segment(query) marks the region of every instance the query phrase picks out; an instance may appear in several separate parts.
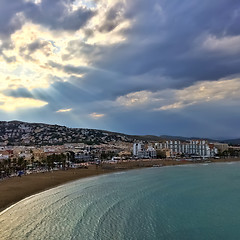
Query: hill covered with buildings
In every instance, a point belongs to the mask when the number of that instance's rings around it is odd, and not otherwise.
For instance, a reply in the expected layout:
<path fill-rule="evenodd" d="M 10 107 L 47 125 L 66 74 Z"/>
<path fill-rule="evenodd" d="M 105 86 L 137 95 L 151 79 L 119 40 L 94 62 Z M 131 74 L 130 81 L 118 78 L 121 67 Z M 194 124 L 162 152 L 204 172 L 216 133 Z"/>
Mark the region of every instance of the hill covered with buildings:
<path fill-rule="evenodd" d="M 77 164 L 82 162 L 104 160 L 127 160 L 165 158 L 170 158 L 179 159 L 184 158 L 192 160 L 197 159 L 201 160 L 212 157 L 240 157 L 240 146 L 230 146 L 225 143 L 221 143 L 204 139 L 185 139 L 177 140 L 174 136 L 170 141 L 168 136 L 162 137 L 153 136 L 149 135 L 145 136 L 135 136 L 101 130 L 78 128 L 69 128 L 65 126 L 54 125 L 39 123 L 31 123 L 16 121 L 0 121 L 0 171 L 2 171 L 4 176 L 19 169 L 33 168 L 34 167 L 49 169 L 59 165 L 65 166 L 65 162 Z"/>
<path fill-rule="evenodd" d="M 138 141 L 152 142 L 168 140 L 181 140 L 196 139 L 194 138 L 177 137 L 165 136 L 158 136 L 148 135 L 144 136 L 134 135 L 130 135 L 102 130 L 81 128 L 71 128 L 64 126 L 47 124 L 43 123 L 30 123 L 19 121 L 0 121 L 0 145 L 5 146 L 10 145 L 21 146 L 33 146 L 56 145 L 61 145 L 67 143 L 84 143 L 90 145 L 95 144 L 99 144 L 113 142 L 123 142 L 132 143 Z M 228 140 L 230 141 L 220 141 L 226 143 L 234 142 L 235 144 L 240 141 Z"/>
<path fill-rule="evenodd" d="M 10 145 L 21 146 L 19 145 L 28 146 L 33 146 L 56 145 L 61 145 L 67 143 L 84 143 L 90 145 L 95 144 L 99 144 L 113 142 L 126 142 L 131 143 L 135 141 L 155 141 L 163 139 L 156 136 L 149 135 L 145 136 L 130 135 L 102 130 L 81 128 L 71 128 L 64 126 L 47 124 L 43 123 L 31 123 L 19 121 L 0 121 L 0 145 L 5 146 Z"/>
<path fill-rule="evenodd" d="M 134 141 L 134 137 L 118 133 L 108 132 L 109 131 L 91 129 L 77 128 L 69 128 L 65 126 L 54 125 L 39 123 L 30 123 L 18 121 L 0 121 L 0 145 L 27 145 L 31 146 L 42 145 L 60 145 L 66 143 L 76 143 L 95 144 L 112 142 L 117 141 L 126 142 L 130 142 Z"/>

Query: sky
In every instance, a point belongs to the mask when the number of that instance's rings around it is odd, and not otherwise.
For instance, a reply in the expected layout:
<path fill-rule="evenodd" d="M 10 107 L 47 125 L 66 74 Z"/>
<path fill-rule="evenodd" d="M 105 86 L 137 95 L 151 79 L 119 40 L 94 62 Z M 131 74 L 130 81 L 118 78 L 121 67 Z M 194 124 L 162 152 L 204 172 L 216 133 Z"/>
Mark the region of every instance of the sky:
<path fill-rule="evenodd" d="M 239 138 L 240 106 L 240 9 L 239 0 L 108 0 L 0 0 L 0 120 L 16 120 L 64 125 L 70 127 L 102 129 L 130 134 L 143 135 L 147 134 L 203 137 L 216 138 Z"/>

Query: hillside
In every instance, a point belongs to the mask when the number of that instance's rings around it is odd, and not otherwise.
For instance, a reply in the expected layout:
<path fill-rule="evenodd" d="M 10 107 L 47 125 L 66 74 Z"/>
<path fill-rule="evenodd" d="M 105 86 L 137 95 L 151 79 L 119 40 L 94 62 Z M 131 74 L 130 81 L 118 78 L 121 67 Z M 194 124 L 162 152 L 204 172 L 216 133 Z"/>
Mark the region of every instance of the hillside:
<path fill-rule="evenodd" d="M 0 144 L 3 145 L 58 145 L 66 143 L 78 143 L 95 144 L 113 142 L 124 142 L 147 141 L 145 142 L 153 141 L 176 140 L 198 139 L 196 138 L 189 138 L 178 136 L 169 136 L 165 135 L 161 136 L 148 135 L 142 136 L 134 135 L 130 135 L 102 130 L 79 128 L 70 128 L 65 126 L 55 125 L 40 123 L 30 123 L 18 121 L 0 121 Z M 219 142 L 224 142 L 235 145 L 240 144 L 240 139 L 233 139 L 231 140 L 224 140 Z M 217 140 L 206 139 L 213 142 Z"/>
<path fill-rule="evenodd" d="M 133 136 L 120 133 L 111 132 L 102 130 L 91 129 L 77 128 L 69 128 L 65 126 L 45 124 L 43 123 L 30 123 L 18 121 L 0 121 L 0 144 L 3 145 L 55 145 L 67 143 L 78 143 L 95 144 L 112 142 L 116 141 L 129 142 L 133 142 L 137 140 L 148 141 L 155 141 L 161 138 L 154 136 Z"/>
<path fill-rule="evenodd" d="M 29 123 L 17 121 L 12 121 L 8 122 L 4 121 L 0 121 L 0 143 L 3 145 L 54 145 L 66 143 L 77 143 L 81 142 L 89 144 L 104 143 L 112 141 L 121 141 L 130 142 L 134 140 L 126 136 L 126 135 L 108 132 L 106 131 L 90 129 L 74 128 L 69 128 L 65 126 L 54 125 L 39 123 Z"/>

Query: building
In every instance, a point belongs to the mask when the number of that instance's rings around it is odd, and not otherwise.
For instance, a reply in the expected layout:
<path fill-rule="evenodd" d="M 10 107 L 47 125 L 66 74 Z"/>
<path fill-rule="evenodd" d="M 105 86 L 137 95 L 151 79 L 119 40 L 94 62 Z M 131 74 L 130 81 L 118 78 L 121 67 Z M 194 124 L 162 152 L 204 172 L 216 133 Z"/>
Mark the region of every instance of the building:
<path fill-rule="evenodd" d="M 208 141 L 204 140 L 190 140 L 186 141 L 172 140 L 171 140 L 159 143 L 155 143 L 155 148 L 161 150 L 165 149 L 169 149 L 171 157 L 173 157 L 177 155 L 181 155 L 181 154 L 194 156 L 207 157 L 211 157 L 215 156 L 218 152 L 218 149 L 212 144 L 208 143 Z"/>
<path fill-rule="evenodd" d="M 155 158 L 157 154 L 156 155 L 156 150 L 150 145 L 146 148 L 144 144 L 141 142 L 137 143 L 134 143 L 133 146 L 133 156 L 139 158 Z"/>
<path fill-rule="evenodd" d="M 226 143 L 214 143 L 214 145 L 219 151 L 221 153 L 225 151 L 228 151 L 229 145 Z"/>
<path fill-rule="evenodd" d="M 137 143 L 134 143 L 133 146 L 133 155 L 136 156 L 142 155 L 142 154 L 144 151 L 144 144 L 141 142 Z"/>
<path fill-rule="evenodd" d="M 157 154 L 155 149 L 151 146 L 148 146 L 147 150 L 146 151 L 147 155 L 151 158 L 156 158 Z"/>

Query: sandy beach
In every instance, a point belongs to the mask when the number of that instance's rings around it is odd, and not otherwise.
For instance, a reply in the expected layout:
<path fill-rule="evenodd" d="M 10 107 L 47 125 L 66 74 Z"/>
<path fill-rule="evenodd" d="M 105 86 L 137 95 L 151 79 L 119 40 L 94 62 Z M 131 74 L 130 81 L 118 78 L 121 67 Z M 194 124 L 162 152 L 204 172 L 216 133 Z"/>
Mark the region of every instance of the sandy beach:
<path fill-rule="evenodd" d="M 102 167 L 96 167 L 95 165 L 91 165 L 88 169 L 69 169 L 65 171 L 57 171 L 31 174 L 20 177 L 14 177 L 0 181 L 0 212 L 15 203 L 27 197 L 37 193 L 57 186 L 68 182 L 83 178 L 104 174 L 110 173 L 116 171 L 120 171 L 138 168 L 142 168 L 156 166 L 166 166 L 187 164 L 191 164 L 192 162 L 183 161 L 167 160 L 145 160 L 139 161 L 124 162 L 116 164 L 103 164 Z M 211 162 L 222 162 L 239 161 L 239 159 L 215 159 Z"/>
<path fill-rule="evenodd" d="M 6 208 L 19 201 L 27 197 L 37 193 L 54 187 L 62 184 L 82 178 L 84 178 L 112 172 L 112 170 L 99 168 L 96 168 L 96 166 L 91 166 L 87 169 L 69 169 L 65 171 L 60 170 L 51 172 L 37 173 L 27 175 L 20 177 L 14 177 L 0 181 L 0 212 Z"/>

